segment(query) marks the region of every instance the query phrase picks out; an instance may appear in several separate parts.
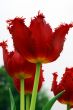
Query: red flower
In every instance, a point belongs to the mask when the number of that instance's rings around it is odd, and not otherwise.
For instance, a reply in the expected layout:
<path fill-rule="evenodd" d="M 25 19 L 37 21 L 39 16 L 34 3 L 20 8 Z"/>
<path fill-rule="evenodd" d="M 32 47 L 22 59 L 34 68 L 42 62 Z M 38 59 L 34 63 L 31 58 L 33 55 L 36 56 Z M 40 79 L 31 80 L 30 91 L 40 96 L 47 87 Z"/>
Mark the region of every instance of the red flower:
<path fill-rule="evenodd" d="M 70 106 L 73 106 L 73 68 L 66 68 L 66 70 L 64 74 L 63 75 L 61 82 L 58 84 L 57 83 L 56 79 L 57 81 L 57 74 L 55 73 L 52 75 L 54 76 L 52 86 L 52 91 L 53 91 L 55 95 L 62 91 L 62 90 L 66 90 L 66 91 L 58 100 L 62 103 L 66 104 L 70 104 Z"/>
<path fill-rule="evenodd" d="M 32 78 L 26 78 L 24 81 L 25 87 L 24 85 L 25 89 L 25 93 L 27 93 L 25 94 L 32 93 L 34 81 L 34 76 L 30 77 Z M 14 78 L 13 82 L 14 80 L 14 84 L 18 92 L 20 91 L 20 80 L 16 78 Z M 43 73 L 41 69 L 40 75 L 38 88 L 38 92 L 41 88 L 42 84 L 44 80 L 43 76 L 42 72 Z"/>
<path fill-rule="evenodd" d="M 63 45 L 65 40 L 65 36 L 68 32 L 69 28 L 73 27 L 72 26 L 72 24 L 61 24 L 58 28 L 57 27 L 53 33 L 52 30 L 49 24 L 48 25 L 44 19 L 44 18 L 43 14 L 37 14 L 39 15 L 35 17 L 35 18 L 31 20 L 30 26 L 28 27 L 25 25 L 24 20 L 23 18 L 16 18 L 12 20 L 11 20 L 6 21 L 9 23 L 8 29 L 9 29 L 10 34 L 12 34 L 12 36 L 14 43 L 15 49 L 21 54 L 29 61 L 33 63 L 41 62 L 42 63 L 46 63 L 51 62 L 55 60 L 59 57 L 61 52 L 63 48 Z"/>
<path fill-rule="evenodd" d="M 6 50 L 7 44 L 6 42 L 2 42 L 1 44 L 0 42 L 0 46 L 2 46 L 3 50 L 3 54 L 4 64 L 7 71 L 10 76 L 20 78 L 22 77 L 27 78 L 35 75 L 36 68 L 36 64 L 31 63 L 26 60 L 16 51 L 8 52 L 7 48 Z"/>

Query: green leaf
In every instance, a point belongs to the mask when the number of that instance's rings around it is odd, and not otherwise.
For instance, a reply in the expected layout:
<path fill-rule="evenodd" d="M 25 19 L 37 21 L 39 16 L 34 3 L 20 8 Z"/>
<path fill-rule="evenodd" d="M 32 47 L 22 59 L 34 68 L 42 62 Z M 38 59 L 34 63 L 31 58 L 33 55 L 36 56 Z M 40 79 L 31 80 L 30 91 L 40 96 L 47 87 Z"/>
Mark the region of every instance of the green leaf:
<path fill-rule="evenodd" d="M 15 102 L 13 96 L 10 88 L 9 87 L 9 92 L 11 104 L 11 110 L 16 110 Z"/>
<path fill-rule="evenodd" d="M 53 105 L 56 101 L 65 91 L 64 89 L 63 91 L 58 94 L 48 101 L 46 105 L 44 106 L 42 110 L 51 110 L 51 109 Z"/>

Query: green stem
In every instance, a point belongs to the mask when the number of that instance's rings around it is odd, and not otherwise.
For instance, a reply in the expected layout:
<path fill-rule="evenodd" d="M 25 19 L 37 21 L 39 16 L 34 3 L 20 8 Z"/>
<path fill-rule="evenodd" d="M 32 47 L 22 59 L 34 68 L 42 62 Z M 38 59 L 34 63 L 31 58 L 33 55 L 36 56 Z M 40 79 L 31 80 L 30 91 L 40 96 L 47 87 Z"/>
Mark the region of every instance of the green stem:
<path fill-rule="evenodd" d="M 25 106 L 24 93 L 24 79 L 22 77 L 20 80 L 20 110 L 25 110 Z"/>
<path fill-rule="evenodd" d="M 26 110 L 30 110 L 30 95 L 28 93 L 26 96 Z"/>
<path fill-rule="evenodd" d="M 67 104 L 67 110 L 70 110 L 70 106 L 71 105 Z"/>
<path fill-rule="evenodd" d="M 39 80 L 40 74 L 40 68 L 41 64 L 39 63 L 37 63 L 36 66 L 36 71 L 35 76 L 33 89 L 31 101 L 30 110 L 35 110 L 36 100 L 38 87 Z"/>

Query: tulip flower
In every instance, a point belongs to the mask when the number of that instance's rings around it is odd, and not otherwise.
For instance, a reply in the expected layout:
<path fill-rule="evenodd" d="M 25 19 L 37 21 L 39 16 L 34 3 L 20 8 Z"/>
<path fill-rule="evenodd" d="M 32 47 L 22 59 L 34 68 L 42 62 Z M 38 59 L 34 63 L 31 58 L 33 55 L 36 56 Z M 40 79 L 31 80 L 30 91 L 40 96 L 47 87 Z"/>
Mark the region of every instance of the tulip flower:
<path fill-rule="evenodd" d="M 54 73 L 53 76 L 52 91 L 54 92 L 54 96 L 55 95 L 62 91 L 63 90 L 65 90 L 64 94 L 58 99 L 59 102 L 65 104 L 67 104 L 68 110 L 70 109 L 70 106 L 73 106 L 73 67 L 71 68 L 66 68 L 65 73 L 64 73 L 62 78 L 59 84 L 57 84 L 57 75 L 58 77 L 57 73 Z"/>
<path fill-rule="evenodd" d="M 16 51 L 8 52 L 7 47 L 7 43 L 6 42 L 2 42 L 1 41 L 0 46 L 2 46 L 3 52 L 3 58 L 5 67 L 8 73 L 11 77 L 22 78 L 28 78 L 35 75 L 36 67 L 36 65 L 32 63 L 31 63 L 26 60 Z"/>
<path fill-rule="evenodd" d="M 29 27 L 26 26 L 23 18 L 21 18 L 17 17 L 12 20 L 8 20 L 7 22 L 9 25 L 8 24 L 8 29 L 10 33 L 12 36 L 14 45 L 16 50 L 26 59 L 30 62 L 34 63 L 38 63 L 38 62 L 42 63 L 46 63 L 55 61 L 60 55 L 61 51 L 62 51 L 65 39 L 65 35 L 67 34 L 69 30 L 73 25 L 71 24 L 62 24 L 53 31 L 52 30 L 51 26 L 47 23 L 46 22 L 44 18 L 45 18 L 43 14 L 38 13 L 38 16 L 37 16 L 32 19 Z"/>

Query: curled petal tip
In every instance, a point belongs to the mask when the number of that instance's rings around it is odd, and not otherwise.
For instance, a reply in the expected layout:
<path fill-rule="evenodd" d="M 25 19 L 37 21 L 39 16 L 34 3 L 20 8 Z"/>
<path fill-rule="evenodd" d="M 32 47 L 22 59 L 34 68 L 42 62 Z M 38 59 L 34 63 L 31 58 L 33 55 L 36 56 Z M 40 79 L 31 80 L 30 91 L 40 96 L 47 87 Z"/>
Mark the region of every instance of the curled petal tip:
<path fill-rule="evenodd" d="M 9 25 L 7 28 L 9 28 L 15 24 L 22 23 L 24 23 L 25 19 L 26 18 L 21 17 L 17 17 L 13 19 L 10 19 L 6 21 Z"/>
<path fill-rule="evenodd" d="M 12 23 L 19 21 L 21 22 L 22 20 L 24 23 L 25 18 L 21 17 L 15 17 L 14 19 L 10 19 L 6 21 L 7 23 L 14 22 Z"/>
<path fill-rule="evenodd" d="M 45 18 L 45 16 L 43 14 L 43 12 L 42 14 L 39 10 L 38 12 L 38 16 L 36 17 Z"/>
<path fill-rule="evenodd" d="M 56 71 L 54 74 L 53 72 L 53 76 L 56 80 L 58 76 Z"/>
<path fill-rule="evenodd" d="M 1 45 L 3 49 L 7 49 L 5 48 L 9 45 L 7 45 L 7 41 L 4 41 L 0 43 L 0 47 Z"/>
<path fill-rule="evenodd" d="M 57 81 L 57 76 L 58 76 L 56 72 L 54 73 L 53 74 L 53 81 L 51 91 L 55 91 L 57 86 L 57 82 L 56 79 Z"/>
<path fill-rule="evenodd" d="M 71 27 L 73 27 L 73 22 L 68 25 Z"/>
<path fill-rule="evenodd" d="M 38 10 L 38 15 L 33 18 L 36 19 L 42 19 L 46 17 L 42 14 L 44 13 L 42 13 L 39 11 Z M 31 20 L 32 20 L 32 19 L 31 18 Z"/>

